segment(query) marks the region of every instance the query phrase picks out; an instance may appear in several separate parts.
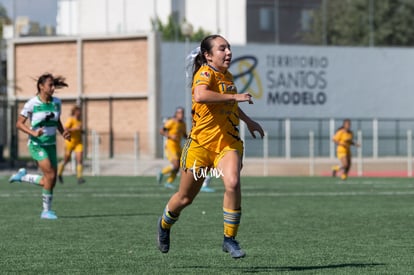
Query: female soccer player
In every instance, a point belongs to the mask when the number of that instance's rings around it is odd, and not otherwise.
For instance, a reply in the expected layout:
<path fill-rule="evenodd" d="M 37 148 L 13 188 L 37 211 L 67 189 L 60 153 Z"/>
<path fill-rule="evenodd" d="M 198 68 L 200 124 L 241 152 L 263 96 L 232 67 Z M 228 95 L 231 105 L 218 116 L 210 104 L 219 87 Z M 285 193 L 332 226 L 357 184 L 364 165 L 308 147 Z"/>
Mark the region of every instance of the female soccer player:
<path fill-rule="evenodd" d="M 162 169 L 162 171 L 158 173 L 157 180 L 160 185 L 164 175 L 169 174 L 165 187 L 170 188 L 175 188 L 172 184 L 175 179 L 180 167 L 180 160 L 182 148 L 181 147 L 181 142 L 183 138 L 186 138 L 187 134 L 186 129 L 186 125 L 184 121 L 184 108 L 178 107 L 175 112 L 175 116 L 167 120 L 164 124 L 162 129 L 160 129 L 160 134 L 167 138 L 165 146 L 165 152 L 170 164 Z"/>
<path fill-rule="evenodd" d="M 257 130 L 263 138 L 264 134 L 262 127 L 257 123 L 249 118 L 238 106 L 238 102 L 246 102 L 253 103 L 250 93 L 238 94 L 231 74 L 228 70 L 232 58 L 232 54 L 229 43 L 219 35 L 209 35 L 202 40 L 199 51 L 194 60 L 192 88 L 192 130 L 183 149 L 181 160 L 182 173 L 178 192 L 171 197 L 158 221 L 158 247 L 161 252 L 168 253 L 170 244 L 170 228 L 177 220 L 182 210 L 191 203 L 199 192 L 205 176 L 211 169 L 215 175 L 221 175 L 225 188 L 223 204 L 224 230 L 223 251 L 228 252 L 234 258 L 240 258 L 245 256 L 245 252 L 241 249 L 235 238 L 237 234 L 241 216 L 241 200 L 240 173 L 242 166 L 243 143 L 240 138 L 238 127 L 240 117 L 245 123 L 254 138 Z"/>
<path fill-rule="evenodd" d="M 34 184 L 42 187 L 43 210 L 40 217 L 43 219 L 57 219 L 55 212 L 51 210 L 53 194 L 53 189 L 56 182 L 57 159 L 56 148 L 56 130 L 58 130 L 66 140 L 70 140 L 70 132 L 64 129 L 60 119 L 61 111 L 61 100 L 53 96 L 55 89 L 68 86 L 63 77 L 55 77 L 51 74 L 47 73 L 39 77 L 37 81 L 37 95 L 26 102 L 17 120 L 16 127 L 21 131 L 29 135 L 28 148 L 33 159 L 37 161 L 39 167 L 44 175 L 30 174 L 26 174 L 26 169 L 22 168 L 8 180 L 11 182 L 25 182 Z M 25 124 L 28 119 L 31 125 L 30 127 Z"/>
<path fill-rule="evenodd" d="M 349 119 L 345 119 L 342 126 L 337 130 L 333 138 L 333 142 L 337 145 L 337 156 L 342 166 L 334 166 L 332 170 L 332 175 L 335 177 L 338 171 L 342 171 L 341 178 L 342 180 L 346 180 L 348 176 L 348 173 L 351 167 L 351 157 L 352 157 L 350 149 L 351 145 L 360 146 L 353 141 L 353 133 L 350 129 L 351 125 L 351 121 Z"/>
<path fill-rule="evenodd" d="M 58 179 L 60 183 L 63 183 L 63 179 L 62 175 L 66 164 L 69 162 L 72 152 L 75 152 L 76 162 L 76 169 L 77 181 L 79 185 L 85 182 L 83 178 L 83 155 L 82 132 L 81 109 L 79 106 L 74 106 L 71 111 L 71 116 L 67 120 L 64 127 L 71 135 L 71 139 L 65 141 L 65 149 L 64 158 L 58 166 Z"/>

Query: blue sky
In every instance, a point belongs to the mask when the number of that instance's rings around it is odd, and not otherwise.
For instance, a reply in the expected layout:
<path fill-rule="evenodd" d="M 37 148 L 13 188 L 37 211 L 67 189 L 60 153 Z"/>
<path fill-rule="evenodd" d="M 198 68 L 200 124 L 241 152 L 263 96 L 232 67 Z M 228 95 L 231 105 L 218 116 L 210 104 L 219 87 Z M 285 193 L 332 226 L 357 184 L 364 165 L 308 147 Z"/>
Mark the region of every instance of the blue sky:
<path fill-rule="evenodd" d="M 2 4 L 6 9 L 10 18 L 14 18 L 18 16 L 28 16 L 31 21 L 38 22 L 42 25 L 51 25 L 56 26 L 57 0 L 0 0 L 0 4 Z"/>

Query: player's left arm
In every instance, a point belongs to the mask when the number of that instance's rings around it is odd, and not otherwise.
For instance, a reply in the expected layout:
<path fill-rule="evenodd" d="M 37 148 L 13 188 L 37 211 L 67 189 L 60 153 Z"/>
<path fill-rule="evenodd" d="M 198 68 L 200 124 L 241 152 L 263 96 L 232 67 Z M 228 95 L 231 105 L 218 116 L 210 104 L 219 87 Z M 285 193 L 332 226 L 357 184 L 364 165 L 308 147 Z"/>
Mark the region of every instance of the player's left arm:
<path fill-rule="evenodd" d="M 62 123 L 59 117 L 58 121 L 57 128 L 59 132 L 60 132 L 64 139 L 69 140 L 70 142 L 71 136 L 70 131 L 69 131 L 63 127 Z"/>
<path fill-rule="evenodd" d="M 239 118 L 245 122 L 253 138 L 256 138 L 256 136 L 254 132 L 257 131 L 260 135 L 262 139 L 264 136 L 264 131 L 259 123 L 258 123 L 253 120 L 242 111 L 240 107 L 238 107 L 239 117 Z"/>
<path fill-rule="evenodd" d="M 356 147 L 360 147 L 360 144 L 355 142 L 353 142 L 352 145 Z"/>
<path fill-rule="evenodd" d="M 356 142 L 355 141 L 353 138 L 353 134 L 352 136 L 352 141 L 351 139 L 350 145 L 352 145 L 358 147 L 360 146 L 360 144 Z"/>

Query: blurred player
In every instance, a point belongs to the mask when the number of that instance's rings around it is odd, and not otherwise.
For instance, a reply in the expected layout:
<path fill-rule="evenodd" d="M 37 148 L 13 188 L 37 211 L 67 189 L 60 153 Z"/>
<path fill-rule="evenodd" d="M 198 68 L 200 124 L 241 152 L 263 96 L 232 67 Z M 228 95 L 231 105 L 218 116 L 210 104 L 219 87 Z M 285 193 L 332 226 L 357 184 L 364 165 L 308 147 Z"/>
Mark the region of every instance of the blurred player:
<path fill-rule="evenodd" d="M 348 173 L 351 167 L 351 159 L 352 157 L 351 152 L 351 148 L 350 150 L 351 145 L 360 146 L 353 141 L 353 132 L 350 130 L 351 126 L 351 122 L 349 119 L 345 119 L 342 126 L 337 130 L 333 138 L 333 142 L 337 145 L 337 157 L 342 165 L 339 166 L 337 165 L 332 168 L 332 174 L 334 178 L 338 172 L 341 172 L 341 179 L 346 180 L 348 176 Z"/>
<path fill-rule="evenodd" d="M 164 124 L 162 129 L 160 129 L 160 134 L 167 138 L 165 146 L 165 153 L 170 164 L 162 169 L 159 173 L 157 177 L 157 181 L 160 185 L 162 182 L 163 176 L 169 174 L 165 184 L 166 188 L 175 188 L 172 184 L 175 179 L 180 167 L 181 147 L 181 142 L 187 135 L 186 130 L 186 126 L 184 120 L 184 108 L 178 107 L 175 112 L 174 117 L 168 119 Z"/>
<path fill-rule="evenodd" d="M 205 178 L 203 182 L 202 186 L 200 190 L 202 192 L 206 192 L 208 193 L 215 192 L 215 189 L 211 187 L 210 186 L 212 177 L 209 173 Z"/>
<path fill-rule="evenodd" d="M 214 171 L 221 176 L 224 184 L 223 213 L 224 236 L 222 246 L 223 251 L 228 253 L 234 258 L 241 258 L 245 256 L 245 252 L 240 248 L 239 243 L 235 240 L 241 219 L 241 197 L 240 174 L 242 166 L 243 143 L 239 135 L 239 119 L 243 120 L 254 138 L 257 130 L 263 138 L 264 132 L 260 125 L 251 119 L 239 108 L 238 103 L 243 102 L 253 103 L 250 94 L 246 93 L 238 94 L 231 74 L 228 70 L 232 58 L 232 54 L 229 43 L 220 35 L 210 35 L 203 39 L 198 50 L 194 52 L 192 91 L 192 129 L 184 147 L 181 158 L 181 176 L 179 190 L 170 199 L 165 207 L 162 215 L 158 221 L 158 234 L 157 238 L 158 248 L 162 253 L 167 253 L 170 248 L 170 229 L 178 219 L 181 212 L 184 208 L 191 204 L 199 192 L 204 179 L 208 172 Z M 203 244 L 203 237 L 198 231 L 194 234 L 200 234 L 200 244 L 194 244 L 195 248 Z"/>
<path fill-rule="evenodd" d="M 30 174 L 26 174 L 26 169 L 22 168 L 17 173 L 10 177 L 9 182 L 26 182 L 42 187 L 43 210 L 40 217 L 43 219 L 57 219 L 55 212 L 51 210 L 53 194 L 53 190 L 56 183 L 57 167 L 56 140 L 56 130 L 58 130 L 66 140 L 70 140 L 70 133 L 64 129 L 60 119 L 61 111 L 61 100 L 53 96 L 55 89 L 69 86 L 65 83 L 65 79 L 61 77 L 55 77 L 50 74 L 44 74 L 37 79 L 37 95 L 26 102 L 17 120 L 16 127 L 21 131 L 29 135 L 28 148 L 33 159 L 37 161 L 39 167 L 44 175 Z M 29 127 L 25 124 L 28 119 L 29 119 L 31 126 Z"/>
<path fill-rule="evenodd" d="M 71 139 L 65 141 L 65 148 L 64 159 L 60 163 L 58 167 L 58 178 L 59 182 L 63 184 L 63 177 L 62 177 L 65 166 L 70 160 L 72 152 L 75 152 L 76 162 L 76 171 L 77 181 L 79 185 L 85 182 L 83 175 L 83 155 L 82 132 L 81 109 L 79 106 L 74 106 L 71 111 L 71 116 L 67 120 L 64 126 L 66 130 L 71 133 Z"/>

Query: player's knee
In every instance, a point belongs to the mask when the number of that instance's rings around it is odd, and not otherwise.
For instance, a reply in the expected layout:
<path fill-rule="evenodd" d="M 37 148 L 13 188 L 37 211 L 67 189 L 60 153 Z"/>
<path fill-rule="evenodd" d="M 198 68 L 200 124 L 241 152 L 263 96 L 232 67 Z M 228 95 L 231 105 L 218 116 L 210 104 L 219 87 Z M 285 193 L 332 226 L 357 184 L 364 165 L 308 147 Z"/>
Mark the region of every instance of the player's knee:
<path fill-rule="evenodd" d="M 49 183 L 53 183 L 56 178 L 56 174 L 54 172 L 50 172 L 48 173 L 44 173 L 44 175 L 43 175 L 45 178 Z"/>
<path fill-rule="evenodd" d="M 226 192 L 239 192 L 240 190 L 240 178 L 237 176 L 229 176 L 231 177 L 227 177 L 224 179 L 225 187 Z"/>
<path fill-rule="evenodd" d="M 55 184 L 56 180 L 56 173 L 55 173 L 52 171 L 44 171 L 43 174 L 41 181 L 42 183 L 41 185 L 48 189 L 49 188 L 53 188 Z"/>

